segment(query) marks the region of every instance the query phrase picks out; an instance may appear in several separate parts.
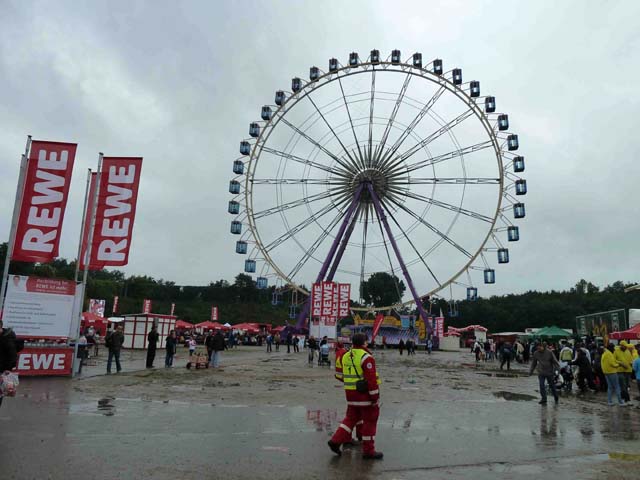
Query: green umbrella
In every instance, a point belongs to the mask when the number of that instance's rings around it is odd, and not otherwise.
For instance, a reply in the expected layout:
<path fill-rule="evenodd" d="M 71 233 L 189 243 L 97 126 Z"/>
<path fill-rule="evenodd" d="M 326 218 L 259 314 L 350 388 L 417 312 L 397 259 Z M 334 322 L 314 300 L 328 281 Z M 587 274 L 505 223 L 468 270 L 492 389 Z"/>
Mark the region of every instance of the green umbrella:
<path fill-rule="evenodd" d="M 556 326 L 552 326 L 548 327 L 545 327 L 539 330 L 532 335 L 539 338 L 549 338 L 553 339 L 560 338 L 568 338 L 572 336 L 572 334 Z"/>

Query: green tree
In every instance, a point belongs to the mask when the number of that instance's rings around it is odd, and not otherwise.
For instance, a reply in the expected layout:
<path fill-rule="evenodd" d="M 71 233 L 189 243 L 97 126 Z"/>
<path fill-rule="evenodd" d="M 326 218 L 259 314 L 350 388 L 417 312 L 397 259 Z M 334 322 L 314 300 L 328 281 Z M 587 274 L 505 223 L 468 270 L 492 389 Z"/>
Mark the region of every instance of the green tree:
<path fill-rule="evenodd" d="M 398 303 L 406 289 L 404 282 L 397 277 L 386 272 L 376 272 L 369 277 L 366 281 L 362 282 L 362 296 L 367 305 L 381 306 L 392 305 Z"/>

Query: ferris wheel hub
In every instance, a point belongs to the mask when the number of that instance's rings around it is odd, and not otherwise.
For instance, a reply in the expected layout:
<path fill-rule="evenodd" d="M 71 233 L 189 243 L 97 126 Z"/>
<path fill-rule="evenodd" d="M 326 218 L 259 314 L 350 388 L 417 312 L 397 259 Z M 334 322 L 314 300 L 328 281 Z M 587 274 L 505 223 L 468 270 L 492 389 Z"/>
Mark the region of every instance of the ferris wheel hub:
<path fill-rule="evenodd" d="M 355 174 L 352 179 L 350 187 L 352 192 L 354 194 L 360 185 L 364 185 L 360 199 L 360 203 L 371 203 L 372 200 L 366 185 L 371 184 L 376 194 L 380 198 L 385 198 L 388 188 L 389 180 L 384 171 L 378 168 L 366 168 Z"/>

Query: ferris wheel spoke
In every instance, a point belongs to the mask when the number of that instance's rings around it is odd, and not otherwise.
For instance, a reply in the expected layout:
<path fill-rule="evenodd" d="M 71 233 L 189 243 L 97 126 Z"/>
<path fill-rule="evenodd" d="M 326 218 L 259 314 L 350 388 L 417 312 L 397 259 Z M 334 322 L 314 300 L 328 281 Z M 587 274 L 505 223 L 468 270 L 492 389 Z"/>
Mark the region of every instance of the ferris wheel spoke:
<path fill-rule="evenodd" d="M 397 151 L 412 132 L 432 108 L 445 91 L 445 87 L 440 87 L 423 107 L 412 121 L 406 128 L 390 149 L 384 156 L 381 163 L 381 167 L 384 168 L 389 162 Z"/>
<path fill-rule="evenodd" d="M 346 111 L 349 121 L 353 135 L 356 146 L 357 146 L 360 164 L 364 168 L 366 168 L 365 162 L 362 153 L 360 145 L 356 134 L 353 122 L 347 100 L 340 77 L 338 77 L 338 81 Z"/>
<path fill-rule="evenodd" d="M 345 162 L 314 139 L 308 135 L 296 126 L 284 118 L 282 118 L 282 122 L 284 123 L 292 129 L 299 135 L 304 138 L 315 146 L 341 166 L 347 171 L 351 173 L 355 173 L 353 166 Z M 325 166 L 325 168 L 330 168 L 328 167 Z"/>
<path fill-rule="evenodd" d="M 403 169 L 398 169 L 389 177 L 394 177 L 404 175 L 409 172 L 433 165 L 445 161 L 463 156 L 467 154 L 477 152 L 493 146 L 491 139 L 483 142 L 459 149 L 427 159 L 409 165 Z"/>
<path fill-rule="evenodd" d="M 493 219 L 485 215 L 444 202 L 423 196 L 419 194 L 411 192 L 405 190 L 401 193 L 407 197 L 433 205 L 445 209 L 468 216 L 475 219 L 489 223 L 493 223 Z M 392 187 L 390 190 L 394 190 Z"/>
<path fill-rule="evenodd" d="M 387 212 L 387 214 L 393 221 L 402 234 L 411 246 L 416 254 L 440 288 L 443 286 L 431 269 L 424 258 L 408 235 L 396 219 L 392 212 L 390 208 L 387 207 L 383 201 L 380 201 L 381 205 Z"/>
<path fill-rule="evenodd" d="M 391 115 L 383 133 L 380 144 L 376 147 L 376 151 L 375 155 L 376 159 L 375 167 L 378 167 L 379 159 L 382 153 L 394 122 L 396 116 L 407 90 L 409 84 L 413 75 L 407 74 L 402 87 L 399 93 Z"/>
<path fill-rule="evenodd" d="M 401 300 L 402 296 L 396 276 L 394 274 L 394 269 L 390 254 L 383 229 L 383 223 L 382 219 L 376 212 L 376 216 L 378 217 L 378 225 L 380 230 L 380 234 L 382 239 L 390 269 L 390 273 L 394 281 L 394 284 L 399 300 Z"/>
<path fill-rule="evenodd" d="M 265 179 L 267 178 L 257 179 L 255 178 L 250 180 L 253 185 L 334 185 L 341 185 L 345 186 L 349 184 L 348 180 L 341 181 L 336 179 L 300 178 L 287 178 Z"/>
<path fill-rule="evenodd" d="M 310 101 L 321 118 L 325 124 L 329 129 L 342 148 L 347 157 L 350 161 L 352 166 L 357 170 L 358 166 L 357 162 L 351 155 L 351 154 L 346 147 L 324 115 L 310 96 L 305 97 Z"/>
<path fill-rule="evenodd" d="M 443 232 L 407 207 L 402 203 L 393 201 L 394 204 L 414 218 L 429 229 L 434 233 L 458 250 L 464 255 L 470 259 L 473 256 L 469 252 Z"/>
<path fill-rule="evenodd" d="M 328 198 L 343 190 L 342 188 L 338 188 L 336 187 L 320 193 L 289 202 L 254 213 L 253 217 L 257 219 L 294 208 Z"/>
<path fill-rule="evenodd" d="M 393 162 L 388 167 L 389 170 L 394 170 L 400 165 L 417 152 L 438 138 L 466 120 L 467 118 L 471 117 L 473 113 L 473 109 L 469 109 L 460 115 L 452 120 L 430 135 L 422 140 L 418 143 L 402 154 Z"/>
<path fill-rule="evenodd" d="M 373 129 L 374 99 L 375 101 L 375 86 L 376 72 L 374 69 L 372 72 L 371 87 L 369 121 L 368 146 L 368 151 L 367 166 L 370 167 L 371 166 L 372 156 Z"/>
<path fill-rule="evenodd" d="M 301 222 L 270 243 L 265 247 L 265 251 L 269 252 L 309 226 L 336 208 L 336 206 L 332 203 L 330 203 L 324 207 L 310 217 Z"/>
<path fill-rule="evenodd" d="M 412 185 L 429 184 L 458 185 L 462 184 L 467 185 L 481 184 L 494 185 L 500 184 L 500 178 L 470 177 L 443 177 L 439 178 L 435 177 L 431 178 L 409 177 L 404 178 L 400 178 L 390 181 L 390 185 Z"/>
<path fill-rule="evenodd" d="M 316 239 L 308 250 L 304 253 L 302 257 L 294 267 L 288 275 L 288 278 L 294 278 L 297 274 L 304 266 L 307 262 L 313 255 L 317 249 L 324 241 L 332 230 L 336 227 L 341 220 L 342 220 L 345 213 L 340 210 L 338 213 L 330 223 L 328 227 L 324 229 L 320 236 Z"/>
<path fill-rule="evenodd" d="M 337 176 L 347 178 L 348 174 L 347 173 L 317 162 L 307 159 L 288 153 L 265 146 L 261 149 L 268 153 L 284 158 L 294 161 L 301 164 L 310 166 L 315 168 Z"/>

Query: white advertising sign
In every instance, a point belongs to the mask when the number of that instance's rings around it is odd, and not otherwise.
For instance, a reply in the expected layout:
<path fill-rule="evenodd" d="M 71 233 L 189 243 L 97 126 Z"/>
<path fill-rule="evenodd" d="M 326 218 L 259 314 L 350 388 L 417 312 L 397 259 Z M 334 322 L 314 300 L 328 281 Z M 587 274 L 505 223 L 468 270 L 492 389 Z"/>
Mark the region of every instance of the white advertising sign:
<path fill-rule="evenodd" d="M 69 337 L 73 312 L 76 287 L 75 282 L 68 280 L 11 275 L 9 278 L 3 316 L 4 325 L 12 328 L 18 336 L 30 338 L 64 338 Z"/>

